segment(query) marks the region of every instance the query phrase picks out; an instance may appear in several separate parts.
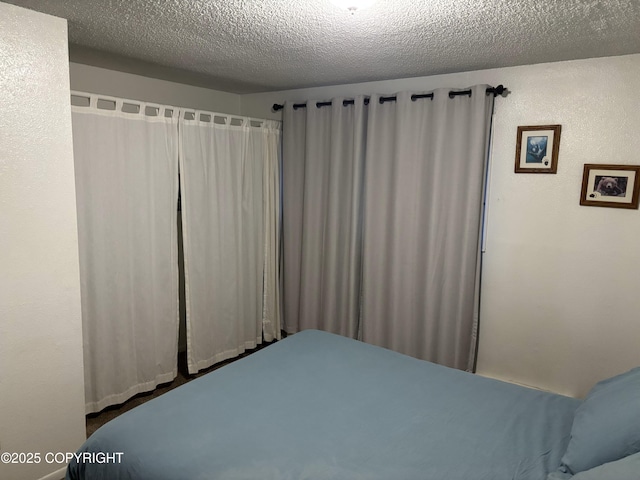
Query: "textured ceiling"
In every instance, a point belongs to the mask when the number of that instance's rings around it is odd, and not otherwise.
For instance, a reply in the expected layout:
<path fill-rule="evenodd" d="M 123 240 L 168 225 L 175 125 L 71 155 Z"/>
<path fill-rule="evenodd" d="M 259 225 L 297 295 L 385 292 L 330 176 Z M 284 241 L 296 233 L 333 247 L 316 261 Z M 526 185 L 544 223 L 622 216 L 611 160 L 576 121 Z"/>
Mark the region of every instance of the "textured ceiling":
<path fill-rule="evenodd" d="M 351 14 L 324 0 L 4 0 L 10 3 L 68 19 L 72 61 L 100 66 L 237 93 L 245 93 L 429 75 L 544 62 L 635 53 L 640 53 L 640 0 L 378 0 L 372 7 Z"/>

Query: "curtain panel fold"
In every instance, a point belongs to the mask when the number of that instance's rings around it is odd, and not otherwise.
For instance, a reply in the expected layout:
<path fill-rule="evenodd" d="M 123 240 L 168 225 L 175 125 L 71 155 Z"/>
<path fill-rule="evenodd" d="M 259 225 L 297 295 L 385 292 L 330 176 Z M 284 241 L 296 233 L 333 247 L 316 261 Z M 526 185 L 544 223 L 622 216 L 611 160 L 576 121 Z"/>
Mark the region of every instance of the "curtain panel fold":
<path fill-rule="evenodd" d="M 177 111 L 173 110 L 165 117 L 165 110 L 160 106 L 136 102 L 140 107 L 138 113 L 122 113 L 123 100 L 112 99 L 116 110 L 97 108 L 97 97 L 91 95 L 89 107 L 72 107 L 78 222 L 84 352 L 86 413 L 96 412 L 109 405 L 121 403 L 137 393 L 154 389 L 159 384 L 173 380 L 177 373 L 178 295 L 177 246 L 177 156 L 178 152 Z M 158 116 L 145 115 L 146 108 L 158 109 Z"/>
<path fill-rule="evenodd" d="M 479 240 L 488 144 L 494 96 L 485 94 L 486 84 L 471 88 L 471 95 L 449 96 L 449 89 L 435 90 L 433 99 L 411 99 L 411 92 L 399 93 L 395 102 L 379 102 L 379 96 L 372 96 L 367 108 L 362 97 L 356 98 L 353 106 L 343 106 L 343 98 L 332 99 L 332 106 L 319 108 L 309 101 L 306 109 L 295 109 L 291 103 L 285 104 L 283 169 L 284 323 L 288 332 L 311 328 L 327 330 L 459 369 L 472 369 L 475 356 L 479 271 Z"/>

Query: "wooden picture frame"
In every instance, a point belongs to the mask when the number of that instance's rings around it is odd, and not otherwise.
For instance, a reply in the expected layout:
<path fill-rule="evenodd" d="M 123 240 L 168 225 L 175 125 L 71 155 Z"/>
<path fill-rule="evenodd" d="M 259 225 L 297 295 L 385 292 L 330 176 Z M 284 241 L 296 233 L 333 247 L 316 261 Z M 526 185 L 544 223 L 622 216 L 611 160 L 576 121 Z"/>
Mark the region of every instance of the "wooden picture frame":
<path fill-rule="evenodd" d="M 517 130 L 517 138 L 515 162 L 515 173 L 532 173 L 555 174 L 557 169 L 561 131 L 561 125 L 543 125 L 541 126 L 519 126 Z"/>
<path fill-rule="evenodd" d="M 596 164 L 585 164 L 583 174 L 580 205 L 630 209 L 638 209 L 640 193 L 640 165 L 618 165 Z"/>

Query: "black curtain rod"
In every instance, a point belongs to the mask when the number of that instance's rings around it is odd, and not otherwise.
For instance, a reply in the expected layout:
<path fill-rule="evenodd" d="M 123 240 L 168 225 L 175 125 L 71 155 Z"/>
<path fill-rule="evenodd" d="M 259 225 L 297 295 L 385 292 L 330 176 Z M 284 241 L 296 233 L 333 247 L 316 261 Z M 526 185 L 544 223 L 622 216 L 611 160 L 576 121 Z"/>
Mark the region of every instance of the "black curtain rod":
<path fill-rule="evenodd" d="M 501 84 L 496 87 L 491 87 L 486 89 L 486 95 L 494 94 L 494 97 L 501 95 L 508 89 Z M 471 96 L 472 90 L 465 90 L 463 91 L 449 91 L 449 97 L 451 98 L 462 95 L 467 95 Z M 423 98 L 428 98 L 433 99 L 434 95 L 432 92 L 427 94 L 415 94 L 410 97 L 412 101 Z M 395 101 L 397 100 L 396 96 L 383 97 L 385 96 L 379 98 L 379 103 L 382 104 L 389 101 Z M 332 101 L 328 101 L 324 102 L 317 102 L 316 107 L 318 108 L 332 105 Z M 293 109 L 304 108 L 308 107 L 306 103 L 293 104 Z M 352 105 L 356 102 L 353 99 L 343 100 L 343 106 Z M 283 109 L 285 107 L 280 104 L 274 104 L 272 108 L 276 112 Z M 364 104 L 369 105 L 370 97 L 365 97 Z"/>

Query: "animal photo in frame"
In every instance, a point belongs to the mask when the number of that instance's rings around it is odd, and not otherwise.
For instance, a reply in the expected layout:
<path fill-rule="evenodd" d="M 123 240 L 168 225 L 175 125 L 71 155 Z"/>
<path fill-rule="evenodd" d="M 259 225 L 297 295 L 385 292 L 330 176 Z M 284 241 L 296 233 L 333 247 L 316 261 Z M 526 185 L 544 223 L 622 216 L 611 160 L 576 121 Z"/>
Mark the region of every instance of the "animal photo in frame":
<path fill-rule="evenodd" d="M 519 126 L 517 130 L 516 159 L 515 157 L 515 173 L 540 173 L 555 174 L 557 171 L 558 157 L 561 131 L 561 125 L 545 125 L 541 126 Z"/>
<path fill-rule="evenodd" d="M 632 209 L 638 209 L 640 193 L 640 165 L 617 165 L 595 164 L 585 164 L 584 167 L 580 205 Z"/>

